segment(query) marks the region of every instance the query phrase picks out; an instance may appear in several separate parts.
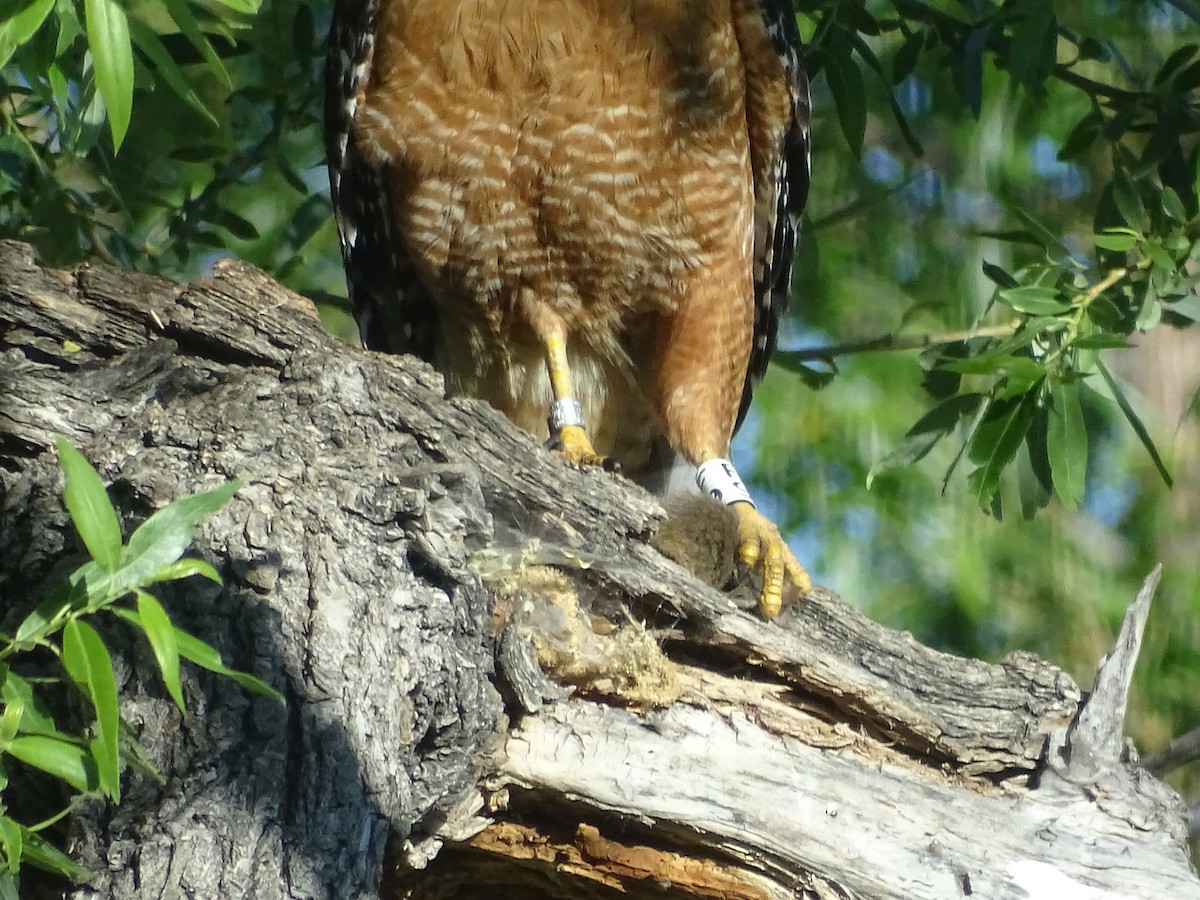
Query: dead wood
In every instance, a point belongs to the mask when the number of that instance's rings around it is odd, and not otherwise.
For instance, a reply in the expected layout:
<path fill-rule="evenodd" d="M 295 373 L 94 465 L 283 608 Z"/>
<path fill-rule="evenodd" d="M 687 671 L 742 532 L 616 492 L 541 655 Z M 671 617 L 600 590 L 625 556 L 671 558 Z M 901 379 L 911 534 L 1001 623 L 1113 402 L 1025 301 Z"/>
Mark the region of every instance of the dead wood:
<path fill-rule="evenodd" d="M 225 680 L 190 674 L 186 687 L 192 715 L 182 720 L 154 679 L 147 653 L 114 624 L 104 634 L 122 648 L 123 711 L 165 781 L 126 773 L 127 795 L 119 809 L 93 803 L 72 821 L 73 852 L 96 874 L 75 897 L 363 897 L 386 896 L 655 897 L 1200 897 L 1186 853 L 1183 811 L 1177 797 L 1132 761 L 1122 735 L 1124 699 L 1152 586 L 1144 591 L 1088 703 L 1062 671 L 1023 652 L 992 664 L 945 655 L 873 623 L 824 590 L 770 624 L 739 599 L 711 589 L 649 547 L 663 513 L 652 497 L 606 473 L 572 471 L 480 402 L 445 399 L 439 377 L 419 361 L 365 353 L 328 338 L 309 304 L 250 267 L 232 262 L 189 286 L 94 266 L 64 273 L 40 268 L 25 245 L 0 243 L 0 573 L 6 578 L 2 630 L 81 554 L 64 512 L 52 441 L 61 434 L 81 448 L 103 474 L 130 527 L 170 500 L 239 476 L 245 487 L 201 532 L 193 550 L 222 571 L 224 588 L 189 581 L 162 593 L 173 617 L 286 694 L 287 708 L 248 695 Z"/>

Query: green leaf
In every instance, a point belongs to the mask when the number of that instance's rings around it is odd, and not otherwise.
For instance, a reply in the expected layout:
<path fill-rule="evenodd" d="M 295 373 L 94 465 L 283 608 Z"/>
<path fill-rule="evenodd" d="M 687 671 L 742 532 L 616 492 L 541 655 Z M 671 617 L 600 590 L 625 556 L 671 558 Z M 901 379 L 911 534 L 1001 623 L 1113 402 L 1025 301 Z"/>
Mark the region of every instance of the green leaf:
<path fill-rule="evenodd" d="M 200 575 L 217 584 L 223 584 L 222 579 L 215 569 L 208 563 L 202 560 L 193 558 L 187 558 L 160 566 L 150 577 L 147 583 L 156 583 L 179 580 L 194 575 Z"/>
<path fill-rule="evenodd" d="M 1019 283 L 1006 271 L 1002 267 L 984 260 L 982 263 L 982 269 L 984 273 L 993 283 L 1002 288 L 1015 288 L 1019 287 Z"/>
<path fill-rule="evenodd" d="M 913 72 L 926 42 L 926 36 L 924 31 L 918 31 L 909 35 L 893 58 L 892 83 L 897 85 Z"/>
<path fill-rule="evenodd" d="M 72 0 L 59 0 L 56 4 L 56 16 L 58 27 L 54 55 L 57 59 L 63 56 L 83 32 L 76 5 Z"/>
<path fill-rule="evenodd" d="M 991 401 L 971 440 L 968 458 L 980 467 L 970 476 L 969 482 L 979 504 L 986 509 L 991 506 L 998 490 L 1000 475 L 1018 450 L 1030 427 L 1037 391 L 1031 390 L 1025 394 Z"/>
<path fill-rule="evenodd" d="M 1053 5 L 1045 0 L 1017 0 L 1016 7 L 1020 17 L 1013 28 L 1009 64 L 1012 77 L 1036 99 L 1045 94 L 1044 84 L 1055 64 L 1057 25 Z"/>
<path fill-rule="evenodd" d="M 76 529 L 92 557 L 106 571 L 114 571 L 119 566 L 121 554 L 121 533 L 115 510 L 109 500 L 100 477 L 84 456 L 64 439 L 60 438 L 56 440 L 60 465 L 66 477 L 65 503 Z"/>
<path fill-rule="evenodd" d="M 1156 87 L 1166 84 L 1173 76 L 1193 59 L 1199 49 L 1196 44 L 1186 44 L 1173 51 L 1154 76 L 1153 82 Z"/>
<path fill-rule="evenodd" d="M 837 112 L 840 126 L 850 148 L 855 157 L 861 156 L 867 120 L 865 89 L 861 71 L 853 57 L 851 41 L 842 29 L 835 28 L 826 42 L 821 61 Z"/>
<path fill-rule="evenodd" d="M 16 875 L 9 873 L 0 873 L 0 900 L 21 900 L 19 889 L 19 881 Z"/>
<path fill-rule="evenodd" d="M 1175 267 L 1175 263 L 1169 252 L 1159 242 L 1152 240 L 1147 240 L 1142 246 L 1143 250 L 1156 266 L 1167 271 L 1173 271 Z"/>
<path fill-rule="evenodd" d="M 234 237 L 244 241 L 253 241 L 260 237 L 257 227 L 247 219 L 226 208 L 217 207 L 210 213 L 210 219 L 213 223 L 226 229 Z"/>
<path fill-rule="evenodd" d="M 180 682 L 179 657 L 174 628 L 158 600 L 144 591 L 137 591 L 138 611 L 142 627 L 156 658 L 165 686 L 181 712 L 186 713 Z"/>
<path fill-rule="evenodd" d="M 235 11 L 239 12 L 252 16 L 256 14 L 260 8 L 262 0 L 214 0 L 217 2 Z"/>
<path fill-rule="evenodd" d="M 195 17 L 184 0 L 163 0 L 172 19 L 179 28 L 181 32 L 204 59 L 210 70 L 226 90 L 232 89 L 232 82 L 224 63 L 202 31 Z"/>
<path fill-rule="evenodd" d="M 985 26 L 972 29 L 960 46 L 962 54 L 959 70 L 959 86 L 963 98 L 975 118 L 980 116 L 982 105 L 983 58 L 991 33 Z"/>
<path fill-rule="evenodd" d="M 119 763 L 118 744 L 120 724 L 117 692 L 111 658 L 98 633 L 87 623 L 73 618 L 64 629 L 62 661 L 69 675 L 84 691 L 92 702 L 97 717 L 96 724 L 97 736 L 91 743 L 92 753 L 96 761 L 101 790 L 116 802 L 120 802 Z"/>
<path fill-rule="evenodd" d="M 6 690 L 4 698 L 4 709 L 0 717 L 0 751 L 18 734 L 21 721 L 24 715 L 25 704 L 23 699 L 18 695 L 10 697 Z"/>
<path fill-rule="evenodd" d="M 1051 392 L 1052 405 L 1047 428 L 1047 450 L 1055 492 L 1067 508 L 1075 510 L 1084 498 L 1088 448 L 1088 439 L 1080 396 L 1080 387 L 1077 382 L 1056 384 Z"/>
<path fill-rule="evenodd" d="M 97 89 L 106 108 L 115 151 L 119 149 L 124 139 L 131 118 L 134 77 L 132 48 L 127 17 L 117 0 L 84 0 L 88 44 L 92 55 Z"/>
<path fill-rule="evenodd" d="M 214 489 L 177 500 L 155 513 L 137 528 L 129 538 L 122 561 L 122 579 L 129 589 L 150 583 L 163 567 L 176 562 L 190 544 L 198 524 L 224 506 L 243 483 L 239 480 L 234 480 Z"/>
<path fill-rule="evenodd" d="M 218 119 L 206 106 L 155 32 L 139 20 L 135 19 L 130 22 L 132 36 L 136 45 L 152 62 L 155 71 L 177 95 L 214 125 L 219 125 Z"/>
<path fill-rule="evenodd" d="M 942 439 L 954 429 L 964 417 L 972 415 L 978 408 L 983 399 L 983 394 L 972 393 L 952 396 L 931 409 L 916 422 L 892 451 L 872 466 L 867 475 L 866 484 L 868 490 L 877 476 L 920 460 Z"/>
<path fill-rule="evenodd" d="M 1110 230 L 1093 236 L 1093 242 L 1097 248 L 1114 251 L 1126 251 L 1132 248 L 1137 242 L 1138 238 L 1129 232 L 1119 232 Z"/>
<path fill-rule="evenodd" d="M 55 0 L 33 0 L 26 7 L 0 21 L 0 70 L 6 65 L 17 48 L 29 41 L 40 28 L 55 5 Z"/>
<path fill-rule="evenodd" d="M 41 700 L 34 695 L 32 683 L 10 671 L 5 678 L 1 694 L 6 705 L 11 704 L 20 706 L 22 713 L 18 727 L 19 734 L 39 734 L 52 737 L 65 738 L 66 736 L 58 730 L 51 715 L 47 712 Z"/>
<path fill-rule="evenodd" d="M 1070 346 L 1082 350 L 1123 349 L 1130 347 L 1127 337 L 1117 334 L 1100 332 L 1095 334 L 1087 335 L 1076 338 Z"/>
<path fill-rule="evenodd" d="M 1112 198 L 1118 212 L 1125 226 L 1136 232 L 1140 232 L 1140 228 L 1145 218 L 1145 211 L 1140 197 L 1132 184 L 1124 177 L 1116 177 L 1112 183 Z"/>
<path fill-rule="evenodd" d="M 1039 243 L 1048 250 L 1060 256 L 1070 256 L 1068 250 L 1062 243 L 1060 237 L 1050 230 L 1047 226 L 1020 207 L 1015 207 L 1011 210 L 1026 226 Z"/>
<path fill-rule="evenodd" d="M 1103 362 L 1097 360 L 1097 367 L 1119 407 L 1152 460 L 1164 483 L 1169 487 L 1173 487 L 1173 479 L 1166 467 L 1146 428 L 1110 372 Z"/>
<path fill-rule="evenodd" d="M 778 365 L 783 369 L 798 375 L 807 387 L 814 390 L 819 390 L 827 386 L 835 377 L 837 370 L 836 365 L 830 362 L 831 368 L 827 369 L 815 367 L 809 364 L 808 358 L 783 351 L 775 354 L 772 359 L 772 363 Z"/>
<path fill-rule="evenodd" d="M 0 815 L 0 843 L 7 865 L 8 873 L 12 875 L 18 874 L 23 853 L 23 839 L 22 830 L 19 824 L 6 815 Z"/>
<path fill-rule="evenodd" d="M 1023 286 L 1021 287 L 1000 289 L 997 294 L 1004 303 L 1016 310 L 1033 315 L 1056 315 L 1070 311 L 1071 304 L 1064 302 L 1056 289 L 1042 286 Z"/>
<path fill-rule="evenodd" d="M 24 856 L 26 860 L 40 869 L 59 874 L 77 881 L 84 881 L 89 873 L 39 835 L 23 827 L 24 849 Z"/>
<path fill-rule="evenodd" d="M 1179 223 L 1187 223 L 1190 219 L 1177 192 L 1171 187 L 1168 186 L 1163 188 L 1161 195 L 1164 210 L 1167 215 Z"/>
<path fill-rule="evenodd" d="M 217 650 L 199 639 L 176 627 L 175 636 L 180 656 L 212 672 L 232 678 L 245 689 L 283 702 L 284 698 L 280 693 L 259 679 L 249 674 L 228 668 L 223 663 Z"/>
<path fill-rule="evenodd" d="M 80 792 L 94 791 L 98 784 L 96 765 L 91 753 L 72 742 L 40 735 L 28 735 L 15 738 L 6 749 L 7 753 L 23 762 L 64 781 Z"/>
<path fill-rule="evenodd" d="M 1066 161 L 1076 158 L 1092 146 L 1100 135 L 1103 124 L 1103 118 L 1099 111 L 1093 110 L 1079 120 L 1064 140 L 1057 156 L 1059 160 Z"/>

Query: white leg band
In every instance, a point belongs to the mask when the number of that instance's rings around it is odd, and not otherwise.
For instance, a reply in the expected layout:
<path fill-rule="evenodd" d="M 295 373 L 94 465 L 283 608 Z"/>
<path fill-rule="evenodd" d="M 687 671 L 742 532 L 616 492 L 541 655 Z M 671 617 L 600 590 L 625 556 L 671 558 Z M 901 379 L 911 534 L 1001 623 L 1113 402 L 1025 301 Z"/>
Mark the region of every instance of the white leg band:
<path fill-rule="evenodd" d="M 727 505 L 737 502 L 745 502 L 754 506 L 749 494 L 732 463 L 728 460 L 719 458 L 707 461 L 698 467 L 696 475 L 696 482 L 701 492 Z"/>
<path fill-rule="evenodd" d="M 558 433 L 566 426 L 584 426 L 583 410 L 580 403 L 574 398 L 556 400 L 551 406 L 550 413 L 548 419 L 549 430 L 552 435 Z"/>

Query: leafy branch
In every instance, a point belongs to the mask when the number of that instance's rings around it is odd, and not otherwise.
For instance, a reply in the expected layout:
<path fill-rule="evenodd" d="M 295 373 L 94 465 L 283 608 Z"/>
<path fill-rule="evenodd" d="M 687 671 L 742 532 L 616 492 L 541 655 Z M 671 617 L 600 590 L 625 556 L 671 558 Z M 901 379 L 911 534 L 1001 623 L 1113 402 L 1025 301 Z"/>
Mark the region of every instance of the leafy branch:
<path fill-rule="evenodd" d="M 40 834 L 71 811 L 84 797 L 103 797 L 120 803 L 122 761 L 147 768 L 143 755 L 121 721 L 113 662 L 98 630 L 88 621 L 105 612 L 133 626 L 148 641 L 166 690 L 180 711 L 186 715 L 180 672 L 180 658 L 232 679 L 248 690 L 282 701 L 281 695 L 257 677 L 225 667 L 216 649 L 173 625 L 159 601 L 147 590 L 153 585 L 198 575 L 220 583 L 219 575 L 206 561 L 182 557 L 198 524 L 223 506 L 240 486 L 235 480 L 212 490 L 181 499 L 154 513 L 123 542 L 117 516 L 97 472 L 78 451 L 61 438 L 56 445 L 66 481 L 64 503 L 90 557 L 20 623 L 14 635 L 0 638 L 0 900 L 17 900 L 23 863 L 80 880 L 87 874 Z M 9 758 L 64 782 L 75 794 L 62 810 L 36 824 L 27 825 L 13 819 L 3 798 L 13 778 Z M 72 684 L 89 702 L 94 718 L 84 734 L 68 732 L 56 723 L 43 696 L 47 686 Z M 34 679 L 18 672 L 37 650 L 56 658 L 64 677 Z"/>

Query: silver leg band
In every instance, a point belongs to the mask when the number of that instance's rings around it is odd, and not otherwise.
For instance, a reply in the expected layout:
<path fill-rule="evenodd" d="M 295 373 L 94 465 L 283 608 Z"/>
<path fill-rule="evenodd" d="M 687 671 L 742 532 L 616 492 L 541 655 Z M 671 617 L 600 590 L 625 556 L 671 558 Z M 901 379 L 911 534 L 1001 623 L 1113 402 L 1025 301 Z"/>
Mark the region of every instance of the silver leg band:
<path fill-rule="evenodd" d="M 728 460 L 719 458 L 707 461 L 697 468 L 696 482 L 701 492 L 727 505 L 737 502 L 745 502 L 754 506 L 749 494 L 732 463 Z"/>
<path fill-rule="evenodd" d="M 551 406 L 548 423 L 551 434 L 555 434 L 561 431 L 565 426 L 584 426 L 583 410 L 580 403 L 574 398 L 556 400 Z"/>

